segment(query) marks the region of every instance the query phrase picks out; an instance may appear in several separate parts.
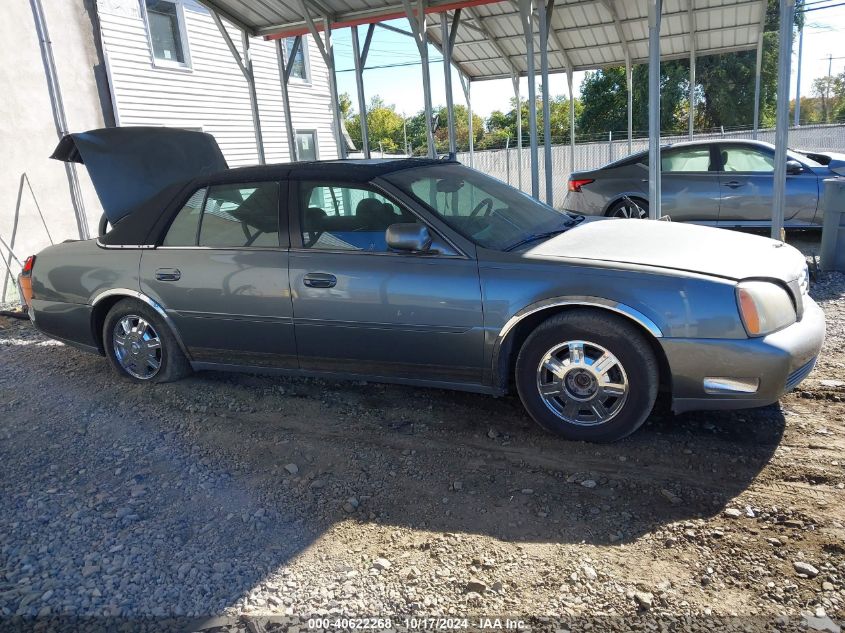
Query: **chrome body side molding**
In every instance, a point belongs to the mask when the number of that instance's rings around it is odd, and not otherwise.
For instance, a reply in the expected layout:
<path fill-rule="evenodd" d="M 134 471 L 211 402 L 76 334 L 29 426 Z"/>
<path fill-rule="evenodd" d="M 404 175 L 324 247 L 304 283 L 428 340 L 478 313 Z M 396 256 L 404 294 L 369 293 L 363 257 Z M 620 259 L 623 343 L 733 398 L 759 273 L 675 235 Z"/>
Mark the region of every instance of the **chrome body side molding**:
<path fill-rule="evenodd" d="M 656 338 L 661 338 L 663 334 L 659 327 L 648 317 L 637 310 L 619 302 L 600 297 L 588 296 L 568 296 L 547 298 L 524 307 L 512 316 L 501 329 L 494 344 L 492 359 L 493 386 L 500 384 L 500 358 L 501 350 L 509 334 L 518 323 L 528 317 L 541 311 L 556 307 L 571 306 L 596 307 L 609 310 L 622 315 L 643 327 Z"/>
<path fill-rule="evenodd" d="M 120 296 L 137 299 L 145 303 L 154 309 L 164 320 L 177 342 L 180 348 L 189 360 L 191 357 L 175 324 L 167 313 L 164 307 L 153 299 L 141 292 L 125 288 L 114 288 L 102 292 L 95 296 L 92 302 L 92 306 L 95 306 L 104 299 L 111 297 Z"/>

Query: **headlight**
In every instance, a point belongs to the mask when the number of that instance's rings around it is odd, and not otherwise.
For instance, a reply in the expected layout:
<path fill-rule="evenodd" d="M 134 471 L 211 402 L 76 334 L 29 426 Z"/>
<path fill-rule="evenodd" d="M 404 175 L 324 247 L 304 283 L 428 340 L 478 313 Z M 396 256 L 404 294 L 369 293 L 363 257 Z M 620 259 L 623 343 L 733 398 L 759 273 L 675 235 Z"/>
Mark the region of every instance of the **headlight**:
<path fill-rule="evenodd" d="M 746 281 L 737 285 L 737 302 L 744 326 L 749 336 L 755 337 L 765 335 L 783 328 L 795 323 L 797 316 L 793 302 L 786 290 L 774 283 L 762 281 Z"/>

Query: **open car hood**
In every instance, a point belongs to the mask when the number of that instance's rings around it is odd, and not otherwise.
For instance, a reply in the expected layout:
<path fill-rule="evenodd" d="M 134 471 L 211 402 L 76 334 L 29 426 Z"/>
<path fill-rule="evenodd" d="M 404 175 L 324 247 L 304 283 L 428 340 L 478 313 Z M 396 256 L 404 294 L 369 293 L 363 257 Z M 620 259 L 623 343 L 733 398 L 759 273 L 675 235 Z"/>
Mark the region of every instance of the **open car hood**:
<path fill-rule="evenodd" d="M 108 220 L 113 225 L 135 210 L 142 207 L 164 189 L 178 183 L 213 174 L 229 168 L 214 137 L 206 133 L 163 127 L 122 127 L 100 129 L 66 135 L 62 138 L 51 157 L 58 160 L 85 164 Z"/>

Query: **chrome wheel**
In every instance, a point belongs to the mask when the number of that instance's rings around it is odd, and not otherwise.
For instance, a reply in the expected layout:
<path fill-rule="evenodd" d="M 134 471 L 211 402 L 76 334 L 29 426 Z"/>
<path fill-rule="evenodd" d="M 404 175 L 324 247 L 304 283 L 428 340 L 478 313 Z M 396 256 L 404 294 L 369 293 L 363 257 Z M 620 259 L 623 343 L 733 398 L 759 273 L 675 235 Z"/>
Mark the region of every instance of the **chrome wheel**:
<path fill-rule="evenodd" d="M 115 357 L 122 368 L 129 374 L 137 379 L 146 380 L 153 378 L 160 371 L 162 360 L 162 345 L 158 334 L 153 326 L 142 317 L 130 314 L 120 318 L 115 325 L 113 331 L 113 346 Z"/>
<path fill-rule="evenodd" d="M 620 361 L 603 346 L 587 341 L 567 341 L 552 348 L 543 356 L 537 370 L 537 388 L 546 406 L 557 416 L 568 423 L 580 426 L 597 426 L 607 422 L 617 415 L 624 405 L 629 393 L 629 385 L 626 373 Z"/>
<path fill-rule="evenodd" d="M 645 219 L 648 215 L 647 209 L 640 205 L 632 201 L 625 200 L 616 206 L 612 212 L 611 217 L 627 219 Z"/>

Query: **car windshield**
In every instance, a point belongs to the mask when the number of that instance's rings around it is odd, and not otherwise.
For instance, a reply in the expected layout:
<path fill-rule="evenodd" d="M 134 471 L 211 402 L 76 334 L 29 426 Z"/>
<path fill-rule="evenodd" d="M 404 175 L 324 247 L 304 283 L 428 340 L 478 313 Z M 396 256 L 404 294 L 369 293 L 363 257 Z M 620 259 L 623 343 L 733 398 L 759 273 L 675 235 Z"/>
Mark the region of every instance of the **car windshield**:
<path fill-rule="evenodd" d="M 409 194 L 434 212 L 455 230 L 478 245 L 495 250 L 507 250 L 528 242 L 562 231 L 575 223 L 577 217 L 557 210 L 500 181 L 463 166 L 452 163 L 408 169 L 386 175 L 385 179 Z"/>

